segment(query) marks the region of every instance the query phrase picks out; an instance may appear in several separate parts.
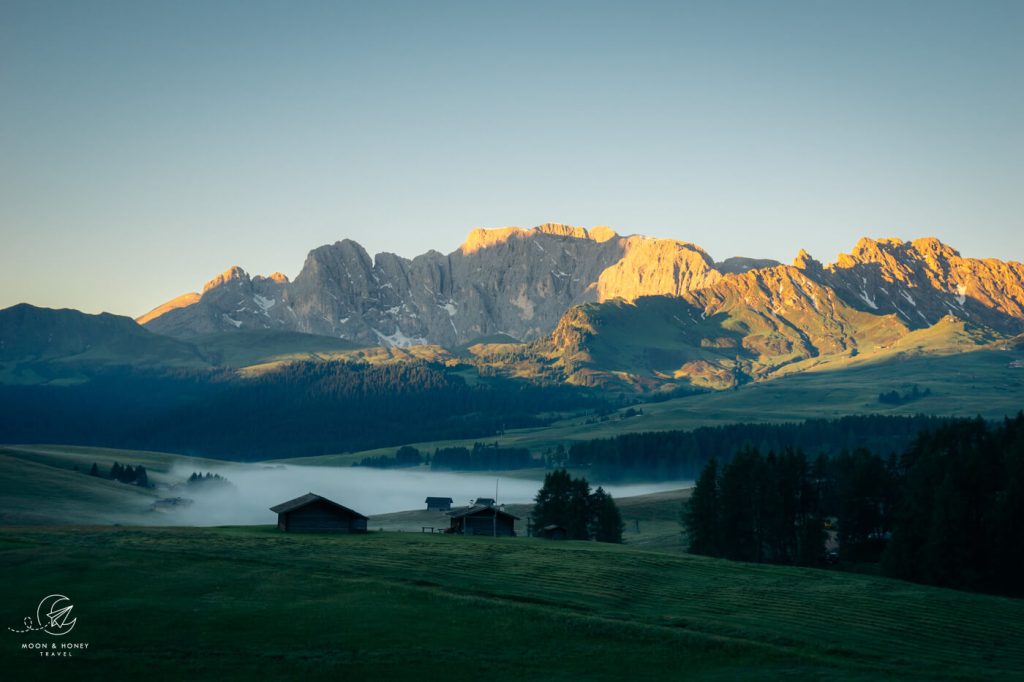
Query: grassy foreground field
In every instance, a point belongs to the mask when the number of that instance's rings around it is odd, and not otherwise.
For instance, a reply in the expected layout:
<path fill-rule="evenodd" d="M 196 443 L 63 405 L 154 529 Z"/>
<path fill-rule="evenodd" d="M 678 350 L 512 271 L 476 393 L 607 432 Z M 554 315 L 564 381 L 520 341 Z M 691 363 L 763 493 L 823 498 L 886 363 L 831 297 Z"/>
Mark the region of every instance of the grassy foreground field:
<path fill-rule="evenodd" d="M 1 603 L 0 666 L 6 679 L 155 679 L 510 680 L 797 679 L 1019 679 L 1024 672 L 1024 601 L 954 592 L 851 574 L 742 564 L 597 544 L 376 533 L 360 536 L 294 536 L 267 527 L 187 529 L 5 527 L 0 530 Z M 90 645 L 70 658 L 44 659 L 19 644 L 58 638 L 11 633 L 44 595 L 64 593 L 75 603 L 76 628 L 63 639 Z"/>

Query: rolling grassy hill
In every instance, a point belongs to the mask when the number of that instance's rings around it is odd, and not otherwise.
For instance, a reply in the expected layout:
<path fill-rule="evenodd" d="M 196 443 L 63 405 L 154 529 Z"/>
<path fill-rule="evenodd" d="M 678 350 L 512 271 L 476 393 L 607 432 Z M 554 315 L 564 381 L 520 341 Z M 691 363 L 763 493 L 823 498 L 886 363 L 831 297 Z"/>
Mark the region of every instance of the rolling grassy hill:
<path fill-rule="evenodd" d="M 847 415 L 868 414 L 904 415 L 923 414 L 1000 419 L 1024 409 L 1024 368 L 1009 365 L 1024 358 L 1024 348 L 1000 344 L 965 353 L 936 354 L 919 351 L 913 339 L 882 352 L 833 361 L 815 361 L 771 381 L 748 384 L 734 390 L 718 391 L 639 405 L 644 414 L 622 419 L 623 409 L 603 422 L 576 416 L 543 428 L 509 430 L 497 439 L 504 445 L 528 447 L 537 451 L 563 444 L 633 432 L 685 429 L 741 422 L 797 422 L 812 418 L 834 418 Z M 348 466 L 366 456 L 393 455 L 396 448 L 388 447 L 363 452 L 292 459 L 294 463 Z M 921 399 L 899 405 L 880 404 L 878 394 L 894 390 L 904 391 L 913 384 L 931 393 Z M 436 447 L 472 446 L 474 439 L 415 442 L 414 446 L 431 451 Z M 956 334 L 942 334 L 943 343 L 956 343 Z M 930 328 L 917 334 L 936 334 Z"/>
<path fill-rule="evenodd" d="M 222 462 L 158 452 L 121 450 L 89 447 L 33 445 L 29 446 L 0 446 L 0 524 L 123 523 L 145 524 L 159 522 L 149 510 L 153 502 L 170 493 L 140 487 L 86 475 L 93 462 L 106 474 L 114 462 L 145 466 L 151 483 L 181 482 L 171 477 L 170 472 L 176 465 L 198 471 L 213 466 L 224 466 Z"/>
<path fill-rule="evenodd" d="M 57 675 L 79 679 L 234 679 L 431 680 L 485 677 L 489 680 L 808 679 L 853 680 L 902 679 L 1019 679 L 1024 672 L 1024 602 L 842 573 L 736 563 L 592 543 L 453 537 L 407 533 L 373 533 L 362 536 L 286 535 L 268 527 L 202 529 L 42 528 L 0 528 L 0 601 L 6 623 L 17 626 L 43 596 L 58 591 L 73 600 L 77 622 L 67 640 L 89 642 L 89 649 L 69 659 L 44 660 L 17 646 L 43 637 L 3 632 L 0 667 L 12 680 Z"/>

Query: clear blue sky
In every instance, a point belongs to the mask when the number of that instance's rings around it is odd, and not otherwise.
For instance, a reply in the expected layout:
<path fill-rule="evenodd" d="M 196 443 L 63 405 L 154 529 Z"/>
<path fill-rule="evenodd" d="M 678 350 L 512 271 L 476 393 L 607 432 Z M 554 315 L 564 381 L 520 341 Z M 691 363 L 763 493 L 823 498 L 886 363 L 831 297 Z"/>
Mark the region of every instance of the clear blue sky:
<path fill-rule="evenodd" d="M 237 263 L 253 273 L 297 274 L 309 249 L 348 236 L 369 249 L 412 256 L 428 249 L 454 250 L 473 226 L 531 225 L 554 221 L 688 240 L 704 246 L 717 260 L 737 254 L 791 260 L 800 246 L 828 262 L 862 236 L 940 237 L 966 254 L 1024 261 L 1024 2 L 414 2 L 0 1 L 0 308 L 17 302 L 137 315 Z"/>

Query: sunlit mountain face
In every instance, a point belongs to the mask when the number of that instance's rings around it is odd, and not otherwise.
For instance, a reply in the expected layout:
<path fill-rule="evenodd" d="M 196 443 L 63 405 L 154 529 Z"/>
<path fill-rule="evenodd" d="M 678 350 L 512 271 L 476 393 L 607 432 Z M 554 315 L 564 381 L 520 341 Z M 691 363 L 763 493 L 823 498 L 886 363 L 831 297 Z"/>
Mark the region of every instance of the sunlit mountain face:
<path fill-rule="evenodd" d="M 347 240 L 313 249 L 293 283 L 282 275 L 251 276 L 237 265 L 214 278 L 198 293 L 184 294 L 137 319 L 150 331 L 184 340 L 258 330 L 312 334 L 385 349 L 424 348 L 420 357 L 471 351 L 473 359 L 522 376 L 553 376 L 572 383 L 616 383 L 637 388 L 676 386 L 725 388 L 843 359 L 899 352 L 955 352 L 983 346 L 1024 332 L 1024 264 L 966 257 L 936 239 L 860 239 L 851 252 L 826 265 L 801 249 L 791 265 L 746 256 L 716 261 L 696 244 L 641 236 L 620 236 L 608 227 L 585 228 L 551 223 L 532 228 L 474 229 L 460 248 L 446 256 L 434 250 L 410 260 L 386 252 L 371 258 L 359 244 Z M 507 359 L 511 347 L 518 348 L 515 361 Z"/>

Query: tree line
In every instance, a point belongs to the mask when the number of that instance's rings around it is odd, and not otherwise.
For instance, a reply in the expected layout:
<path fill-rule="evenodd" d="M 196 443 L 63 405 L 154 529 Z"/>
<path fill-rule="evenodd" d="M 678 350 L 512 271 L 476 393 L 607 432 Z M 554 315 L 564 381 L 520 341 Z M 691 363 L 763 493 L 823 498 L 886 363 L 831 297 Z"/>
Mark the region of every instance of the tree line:
<path fill-rule="evenodd" d="M 730 460 L 736 452 L 750 448 L 765 452 L 781 452 L 788 447 L 812 453 L 827 452 L 831 453 L 863 447 L 874 451 L 897 452 L 908 446 L 919 432 L 950 421 L 945 418 L 922 416 L 899 417 L 895 416 L 867 415 L 829 419 L 813 419 L 800 423 L 766 424 L 734 424 L 690 430 L 634 433 L 576 443 L 569 448 L 565 466 L 576 469 L 587 469 L 593 477 L 606 481 L 629 479 L 651 479 L 660 480 L 695 479 L 712 456 L 721 464 Z"/>
<path fill-rule="evenodd" d="M 357 466 L 375 468 L 404 468 L 418 466 L 429 460 L 429 456 L 425 456 L 416 448 L 412 446 L 401 446 L 396 452 L 394 456 L 381 455 L 377 456 L 368 456 L 361 459 L 357 462 L 353 462 L 352 466 Z"/>
<path fill-rule="evenodd" d="M 151 487 L 148 477 L 148 473 L 143 465 L 134 466 L 130 465 L 123 465 L 115 461 L 112 465 L 108 473 L 104 475 L 100 471 L 97 463 L 93 462 L 88 473 L 91 476 L 104 478 L 128 484 L 132 484 L 146 488 Z"/>
<path fill-rule="evenodd" d="M 918 385 L 914 384 L 911 389 L 904 393 L 894 390 L 879 393 L 878 400 L 880 403 L 892 405 L 902 405 L 931 395 L 931 388 L 926 388 L 922 391 Z"/>
<path fill-rule="evenodd" d="M 486 377 L 472 385 L 439 363 L 411 362 L 376 365 L 342 361 L 294 363 L 256 377 L 241 377 L 227 370 L 111 370 L 95 373 L 88 382 L 69 386 L 0 386 L 0 442 L 48 442 L 163 451 L 240 460 L 252 460 L 356 451 L 425 440 L 484 438 L 502 434 L 506 429 L 546 425 L 561 412 L 580 412 L 609 404 L 594 391 L 566 386 L 539 386 L 523 381 Z"/>
<path fill-rule="evenodd" d="M 541 460 L 535 460 L 527 448 L 501 447 L 496 441 L 490 444 L 475 442 L 472 448 L 458 447 L 435 448 L 433 454 L 424 453 L 412 446 L 401 446 L 393 456 L 382 455 L 365 457 L 353 463 L 353 466 L 380 468 L 398 468 L 418 466 L 425 463 L 433 470 L 476 471 L 496 471 L 528 468 L 541 465 Z"/>
<path fill-rule="evenodd" d="M 199 487 L 201 486 L 205 488 L 226 486 L 233 487 L 229 480 L 219 474 L 208 472 L 204 474 L 200 472 L 193 472 L 186 481 L 186 485 L 192 487 Z"/>
<path fill-rule="evenodd" d="M 1024 552 L 1024 417 L 1023 413 L 992 426 L 980 419 L 951 422 L 922 433 L 898 456 L 882 457 L 863 448 L 809 461 L 801 449 L 791 449 L 765 455 L 755 448 L 745 448 L 722 466 L 712 457 L 705 466 L 681 515 L 691 552 L 735 560 L 816 566 L 825 563 L 827 540 L 832 535 L 842 562 L 879 562 L 885 575 L 934 585 L 1024 597 L 1024 582 L 1019 579 Z"/>
<path fill-rule="evenodd" d="M 471 450 L 464 447 L 439 448 L 435 450 L 430 462 L 432 470 L 483 471 L 495 471 L 521 469 L 538 466 L 539 461 L 535 460 L 528 448 L 502 447 L 496 442 L 489 444 L 476 442 Z"/>

